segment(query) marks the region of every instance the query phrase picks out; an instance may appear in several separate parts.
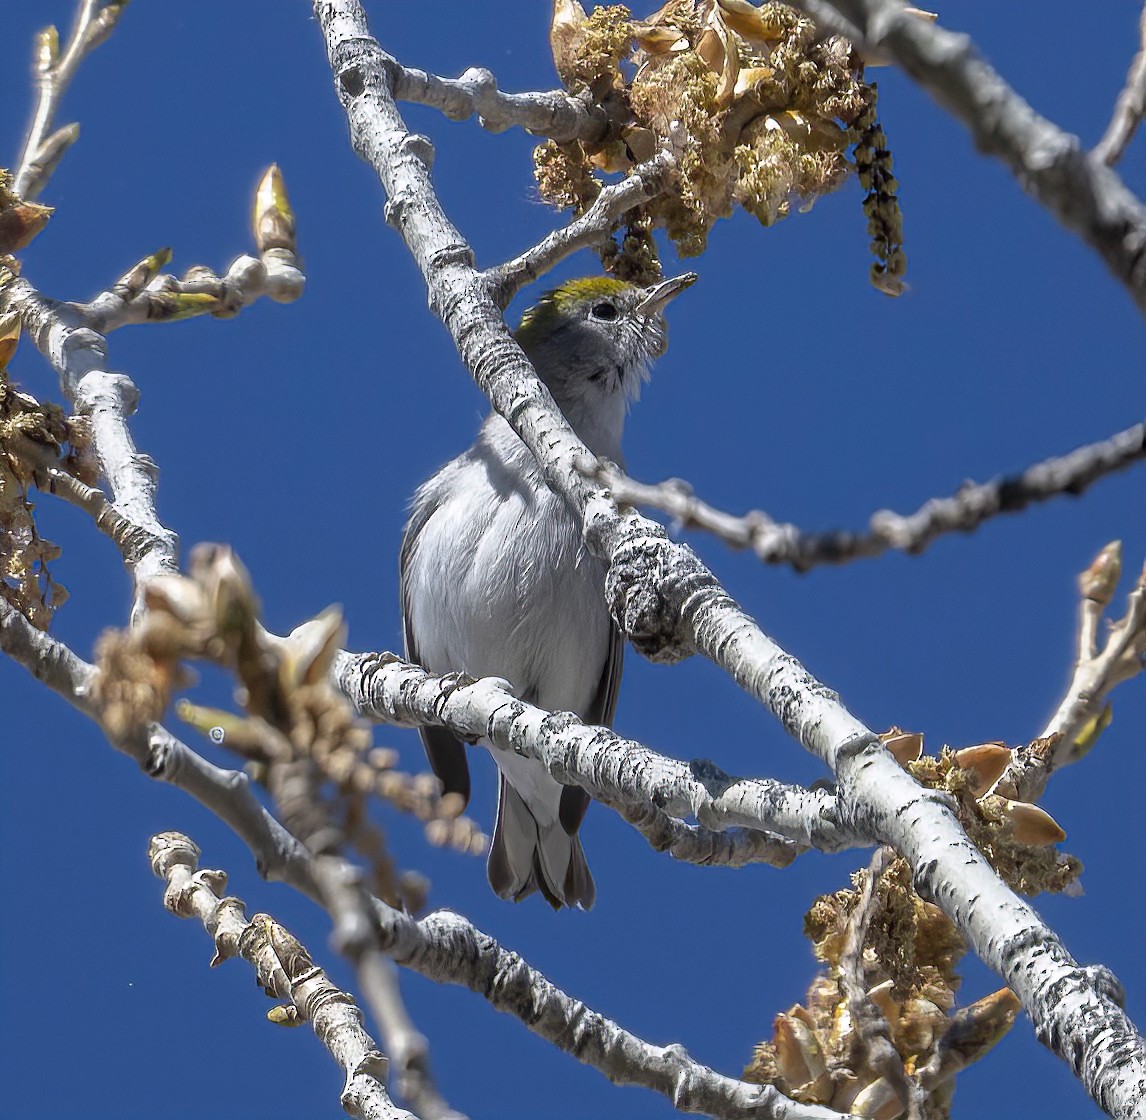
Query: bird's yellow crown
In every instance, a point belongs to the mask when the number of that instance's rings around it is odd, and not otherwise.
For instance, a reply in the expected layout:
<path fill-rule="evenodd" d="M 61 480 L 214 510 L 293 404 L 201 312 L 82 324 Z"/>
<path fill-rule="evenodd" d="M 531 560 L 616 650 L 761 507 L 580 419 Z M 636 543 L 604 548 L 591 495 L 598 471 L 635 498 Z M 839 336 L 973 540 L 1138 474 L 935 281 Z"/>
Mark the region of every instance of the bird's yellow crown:
<path fill-rule="evenodd" d="M 633 284 L 603 276 L 591 276 L 569 280 L 543 295 L 538 304 L 525 311 L 518 329 L 527 333 L 552 323 L 554 319 L 567 315 L 576 307 L 592 300 L 618 296 L 632 289 Z"/>

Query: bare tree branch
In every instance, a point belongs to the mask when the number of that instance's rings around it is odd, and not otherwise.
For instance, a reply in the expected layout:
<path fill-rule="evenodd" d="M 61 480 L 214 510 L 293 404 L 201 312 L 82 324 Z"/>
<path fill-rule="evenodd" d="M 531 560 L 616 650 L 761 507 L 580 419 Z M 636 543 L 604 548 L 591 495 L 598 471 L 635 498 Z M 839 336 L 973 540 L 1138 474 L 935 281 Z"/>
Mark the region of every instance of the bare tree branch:
<path fill-rule="evenodd" d="M 105 334 L 125 324 L 183 319 L 202 314 L 228 319 L 266 295 L 276 302 L 291 302 L 302 296 L 305 283 L 295 235 L 295 223 L 281 172 L 274 164 L 264 174 L 256 191 L 252 228 L 259 256 L 239 255 L 221 277 L 205 266 L 193 266 L 181 280 L 160 271 L 171 259 L 171 251 L 165 248 L 143 259 L 113 285 L 79 309 L 87 324 Z"/>
<path fill-rule="evenodd" d="M 763 863 L 780 868 L 788 866 L 803 849 L 797 845 L 763 831 L 750 828 L 709 829 L 682 821 L 653 804 L 642 805 L 601 798 L 603 802 L 613 808 L 642 834 L 656 851 L 667 851 L 675 860 L 705 866 L 741 867 L 753 863 Z"/>
<path fill-rule="evenodd" d="M 838 1115 L 830 1110 L 793 1103 L 773 1088 L 733 1080 L 694 1062 L 680 1046 L 658 1047 L 642 1041 L 553 986 L 517 954 L 504 949 L 461 917 L 444 911 L 417 921 L 374 897 L 370 900 L 382 948 L 397 961 L 435 981 L 465 986 L 487 998 L 496 1007 L 521 1019 L 527 1027 L 618 1083 L 640 1085 L 669 1096 L 676 1107 L 720 1117 L 789 1120 L 831 1120 Z M 307 848 L 259 804 L 244 773 L 217 768 L 159 726 L 147 734 L 111 744 L 136 759 L 148 775 L 179 787 L 210 809 L 249 846 L 262 876 L 287 883 L 321 906 L 324 894 L 317 881 L 320 871 Z M 31 626 L 16 610 L 0 600 L 0 647 L 85 714 L 96 717 L 88 697 L 95 670 L 55 639 Z M 354 876 L 356 871 L 337 857 L 331 857 L 325 873 Z M 382 1016 L 389 1032 L 408 1031 L 407 1025 L 387 1012 Z M 505 696 L 493 681 L 501 705 Z M 413 666 L 400 668 L 426 676 Z M 406 1042 L 417 1053 L 415 1040 Z"/>
<path fill-rule="evenodd" d="M 78 307 L 45 298 L 24 277 L 16 277 L 0 290 L 0 311 L 17 314 L 25 330 L 59 375 L 62 390 L 79 415 L 89 418 L 92 445 L 101 473 L 110 485 L 114 511 L 131 522 L 138 532 L 128 539 L 133 547 L 125 559 L 138 587 L 160 572 L 177 572 L 177 536 L 159 521 L 155 507 L 157 469 L 153 459 L 137 450 L 126 421 L 137 405 L 139 391 L 128 375 L 108 369 L 106 337 L 88 324 Z"/>
<path fill-rule="evenodd" d="M 598 1069 L 614 1083 L 640 1085 L 666 1096 L 678 1110 L 722 1118 L 774 1118 L 786 1120 L 829 1120 L 841 1115 L 824 1107 L 793 1102 L 771 1086 L 754 1085 L 722 1075 L 695 1062 L 679 1044 L 662 1047 L 646 1043 L 559 990 L 515 953 L 509 952 L 462 917 L 449 911 L 437 911 L 418 921 L 379 904 L 378 918 L 388 952 L 401 964 L 439 982 L 462 985 L 484 997 L 498 1010 L 515 1016 L 557 1048 Z"/>
<path fill-rule="evenodd" d="M 747 862 L 753 853 L 776 865 L 786 866 L 802 845 L 833 851 L 853 846 L 857 839 L 838 825 L 835 798 L 825 790 L 808 790 L 766 778 L 732 778 L 707 759 L 685 763 L 660 755 L 605 728 L 586 724 L 570 713 L 550 713 L 513 696 L 498 678 L 473 679 L 454 674 L 438 677 L 387 653 L 340 656 L 334 670 L 339 685 L 362 715 L 405 726 L 443 725 L 465 741 L 487 738 L 495 748 L 515 751 L 542 762 L 557 781 L 580 785 L 596 799 L 643 820 L 650 805 L 679 820 L 691 816 L 703 826 L 688 837 L 675 825 L 669 826 L 668 847 L 678 844 L 700 863 Z M 774 834 L 756 837 L 711 835 L 738 828 Z M 653 835 L 664 828 L 658 817 L 650 822 Z"/>
<path fill-rule="evenodd" d="M 231 828 L 251 850 L 261 875 L 273 881 L 284 881 L 331 913 L 337 933 L 348 948 L 357 943 L 363 992 L 392 1052 L 400 1094 L 416 1108 L 424 1120 L 464 1120 L 441 1099 L 430 1076 L 427 1040 L 416 1030 L 402 1004 L 391 963 L 368 952 L 360 941 L 363 916 L 375 902 L 367 898 L 355 928 L 355 913 L 337 905 L 348 898 L 348 888 L 336 889 L 340 884 L 360 882 L 358 871 L 342 859 L 315 861 L 302 843 L 258 802 L 246 773 L 216 767 L 159 725 L 118 739 L 108 734 L 112 746 L 134 758 L 149 776 L 173 785 L 191 795 Z M 53 637 L 33 627 L 18 611 L 0 599 L 0 648 L 98 724 L 100 714 L 90 700 L 96 670 Z"/>
<path fill-rule="evenodd" d="M 617 503 L 655 508 L 671 516 L 682 528 L 709 531 L 734 549 L 751 549 L 764 563 L 788 565 L 801 572 L 823 564 L 842 564 L 858 559 L 878 557 L 890 549 L 918 555 L 937 538 L 949 532 L 971 533 L 993 516 L 1021 512 L 1026 506 L 1064 495 L 1078 496 L 1097 480 L 1146 459 L 1146 423 L 1140 423 L 1103 441 L 1083 446 L 1066 455 L 1038 463 L 1017 474 L 998 477 L 985 484 L 966 483 L 950 498 L 932 498 L 909 516 L 882 509 L 871 516 L 867 532 L 806 532 L 791 524 L 775 522 L 767 513 L 755 510 L 741 516 L 725 513 L 696 497 L 688 483 L 675 479 L 651 485 L 636 481 L 608 461 L 593 462 L 588 475 L 608 488 Z"/>
<path fill-rule="evenodd" d="M 57 372 L 63 392 L 78 414 L 88 419 L 92 446 L 102 475 L 110 485 L 112 498 L 59 472 L 49 472 L 50 488 L 93 516 L 99 528 L 116 542 L 134 578 L 138 597 L 144 584 L 158 573 L 178 571 L 176 534 L 161 524 L 156 511 L 157 468 L 152 458 L 137 451 L 127 423 L 137 404 L 139 391 L 127 374 L 107 370 L 107 332 L 127 323 L 178 319 L 205 313 L 227 318 L 264 295 L 281 302 L 299 298 L 305 282 L 296 251 L 293 217 L 278 168 L 271 166 L 256 191 L 253 231 L 260 257 L 240 256 L 221 279 L 203 267 L 191 270 L 181 282 L 159 272 L 171 257 L 168 249 L 150 255 L 88 304 L 64 303 L 45 297 L 23 277 L 14 277 L 0 288 L 0 315 L 14 314 Z"/>
<path fill-rule="evenodd" d="M 0 597 L 0 649 L 30 672 L 35 678 L 66 699 L 87 716 L 95 718 L 94 706 L 90 703 L 90 692 L 96 669 L 46 632 L 36 628 L 13 606 Z"/>
<path fill-rule="evenodd" d="M 681 1046 L 656 1047 L 628 1033 L 554 986 L 519 957 L 451 911 L 438 911 L 419 921 L 374 899 L 377 932 L 387 952 L 401 964 L 437 982 L 463 986 L 485 997 L 497 1009 L 515 1016 L 536 1033 L 584 1063 L 594 1066 L 617 1084 L 637 1084 L 667 1096 L 680 1111 L 697 1112 L 727 1120 L 839 1120 L 839 1112 L 789 1100 L 771 1086 L 754 1085 L 726 1077 L 693 1061 Z M 170 832 L 152 839 L 152 859 L 158 875 L 170 875 L 172 901 L 164 903 L 182 917 L 194 912 L 206 923 L 217 915 L 229 923 L 220 930 L 226 946 L 239 942 L 240 930 L 230 923 L 241 918 L 205 890 L 220 873 L 193 873 L 198 850 L 186 837 Z M 270 919 L 260 914 L 247 927 L 263 926 L 247 936 L 259 949 Z M 281 983 L 282 976 L 271 968 L 270 975 Z M 240 941 L 238 950 L 249 959 Z"/>
<path fill-rule="evenodd" d="M 1098 252 L 1116 278 L 1125 286 L 1140 309 L 1146 311 L 1146 208 L 1114 172 L 1093 155 L 1082 151 L 1079 140 L 1039 114 L 977 53 L 970 38 L 911 15 L 901 0 L 792 0 L 826 31 L 844 35 L 858 46 L 893 61 L 968 128 L 980 150 L 1000 158 L 1039 203 Z"/>
<path fill-rule="evenodd" d="M 398 1092 L 417 1112 L 421 1120 L 466 1120 L 465 1116 L 450 1108 L 438 1091 L 430 1069 L 428 1041 L 413 1025 L 402 1001 L 393 964 L 383 953 L 373 922 L 373 900 L 365 888 L 361 871 L 332 851 L 315 854 L 312 867 L 323 905 L 333 920 L 332 944 L 351 964 L 364 999 L 387 1042 L 388 1051 L 395 1062 Z M 396 1044 L 396 1049 L 389 1049 L 391 1041 Z"/>
<path fill-rule="evenodd" d="M 1094 1098 L 1115 1117 L 1131 1117 L 1146 1088 L 1146 1052 L 1132 1023 L 1031 908 L 1006 887 L 964 833 L 945 797 L 924 791 L 898 767 L 874 734 L 745 614 L 691 551 L 668 540 L 663 528 L 633 513 L 620 513 L 609 495 L 586 480 L 576 467 L 589 453 L 560 413 L 504 325 L 468 244 L 442 211 L 429 177 L 430 142 L 408 132 L 393 102 L 388 72 L 357 0 L 314 0 L 314 10 L 325 40 L 338 94 L 347 114 L 354 149 L 373 166 L 388 197 L 386 217 L 404 239 L 428 286 L 431 306 L 447 326 L 468 370 L 538 461 L 547 484 L 583 517 L 587 547 L 609 564 L 605 592 L 614 616 L 638 651 L 666 662 L 702 651 L 778 717 L 786 729 L 836 774 L 847 825 L 872 840 L 893 846 L 911 863 L 919 890 L 945 910 L 987 964 L 1003 975 L 1019 996 L 1043 1040 L 1068 1062 Z M 1127 191 L 1114 198 L 1131 210 Z"/>
<path fill-rule="evenodd" d="M 1146 110 L 1146 6 L 1139 21 L 1140 47 L 1131 64 L 1125 85 L 1117 100 L 1111 120 L 1105 133 L 1093 150 L 1093 157 L 1112 167 L 1120 159 L 1133 136 Z"/>
<path fill-rule="evenodd" d="M 302 945 L 267 914 L 257 914 L 248 922 L 241 899 L 221 896 L 228 878 L 224 872 L 198 869 L 199 848 L 187 837 L 174 831 L 151 837 L 149 857 L 154 875 L 165 880 L 164 906 L 178 917 L 198 917 L 214 940 L 216 951 L 212 965 L 239 955 L 255 968 L 258 982 L 268 996 L 289 1001 L 288 1013 L 283 1018 L 287 1023 L 309 1022 L 318 1038 L 342 1069 L 346 1080 L 339 1101 L 348 1115 L 366 1120 L 419 1120 L 392 1102 L 384 1088 L 389 1063 L 362 1025 L 364 1018 L 350 995 L 338 989 L 314 963 Z"/>
<path fill-rule="evenodd" d="M 399 100 L 430 106 L 439 110 L 450 119 L 458 121 L 477 115 L 482 126 L 495 133 L 517 126 L 535 135 L 548 137 L 560 143 L 578 140 L 594 143 L 605 137 L 609 119 L 600 107 L 560 90 L 512 94 L 499 91 L 495 76 L 486 68 L 469 68 L 457 79 L 444 78 L 402 65 L 391 56 L 385 54 L 383 64 L 390 72 L 395 97 Z"/>
<path fill-rule="evenodd" d="M 392 961 L 379 953 L 372 953 L 359 964 L 358 974 L 371 992 L 370 1008 L 382 1034 L 384 1044 L 391 1061 L 392 1074 L 398 1095 L 412 1106 L 424 1120 L 465 1120 L 463 1115 L 451 1109 L 439 1093 L 430 1071 L 429 1043 L 410 1018 L 400 991 L 397 970 Z"/>
<path fill-rule="evenodd" d="M 1142 571 L 1128 595 L 1126 614 L 1110 626 L 1100 649 L 1098 640 L 1101 621 L 1115 593 L 1121 574 L 1121 542 L 1115 541 L 1105 547 L 1080 578 L 1081 603 L 1076 657 L 1072 678 L 1064 697 L 1045 728 L 1035 740 L 1014 750 L 1007 766 L 990 791 L 1019 801 L 1034 802 L 1041 797 L 1052 772 L 1083 758 L 1111 718 L 1106 696 L 1119 684 L 1139 674 L 1146 666 L 1146 567 Z"/>
<path fill-rule="evenodd" d="M 883 1011 L 870 996 L 865 983 L 865 950 L 869 929 L 877 903 L 876 887 L 895 855 L 889 848 L 881 847 L 874 853 L 855 908 L 847 923 L 845 943 L 839 966 L 839 982 L 850 1016 L 854 1045 L 859 1055 L 857 1064 L 880 1075 L 878 1081 L 869 1086 L 862 1106 L 854 1109 L 861 1114 L 878 1115 L 892 1111 L 897 1104 L 906 1114 L 906 1120 L 920 1120 L 922 1096 L 918 1081 L 905 1071 L 903 1059 L 896 1048 L 888 1021 Z"/>
<path fill-rule="evenodd" d="M 116 26 L 127 0 L 81 0 L 72 34 L 62 56 L 59 52 L 58 36 L 55 27 L 46 28 L 37 38 L 34 68 L 38 97 L 36 109 L 18 162 L 14 183 L 15 193 L 28 202 L 35 199 L 44 187 L 62 156 L 79 135 L 79 125 L 71 124 L 53 131 L 55 118 L 61 101 L 79 65 L 90 51 L 102 43 Z"/>
<path fill-rule="evenodd" d="M 662 152 L 646 163 L 636 166 L 622 181 L 604 188 L 586 212 L 563 228 L 545 237 L 539 243 L 505 264 L 489 270 L 485 274 L 494 301 L 503 310 L 518 292 L 568 256 L 580 249 L 600 244 L 607 239 L 624 214 L 664 190 L 675 169 L 675 163 L 670 153 Z"/>
<path fill-rule="evenodd" d="M 321 789 L 325 774 L 316 758 L 315 743 L 285 718 L 276 719 L 247 699 L 248 713 L 255 717 L 247 725 L 263 745 L 267 762 L 265 784 L 287 831 L 300 839 L 313 858 L 311 868 L 321 904 L 333 920 L 332 944 L 354 969 L 359 992 L 385 1037 L 399 1043 L 398 1079 L 403 1099 L 415 1109 L 423 1120 L 465 1120 L 464 1116 L 452 1110 L 438 1092 L 430 1070 L 427 1040 L 414 1029 L 400 997 L 393 965 L 383 952 L 374 928 L 373 903 L 362 870 L 340 855 L 354 846 L 343 815 L 337 813 Z M 290 644 L 266 646 L 271 657 L 255 656 L 265 680 L 260 684 L 241 668 L 238 673 L 248 696 L 272 689 L 289 657 L 297 668 L 307 654 Z M 384 852 L 372 852 L 375 882 L 380 862 L 386 865 L 385 881 L 392 885 L 395 872 Z M 402 897 L 391 886 L 389 897 Z"/>

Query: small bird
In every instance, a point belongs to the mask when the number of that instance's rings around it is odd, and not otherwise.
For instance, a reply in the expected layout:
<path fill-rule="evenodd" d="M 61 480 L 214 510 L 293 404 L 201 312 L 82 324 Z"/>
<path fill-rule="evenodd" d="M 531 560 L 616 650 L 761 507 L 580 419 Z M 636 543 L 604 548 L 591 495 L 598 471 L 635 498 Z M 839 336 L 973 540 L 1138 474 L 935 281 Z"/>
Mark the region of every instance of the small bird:
<path fill-rule="evenodd" d="M 490 413 L 471 448 L 445 466 L 415 492 L 399 555 L 406 657 L 432 671 L 507 678 L 520 698 L 547 710 L 572 711 L 591 724 L 611 724 L 616 703 L 625 644 L 603 601 L 604 565 L 585 550 L 579 521 L 563 499 L 549 489 L 533 456 L 500 414 Z M 515 336 L 572 427 L 595 455 L 620 463 L 624 418 L 653 362 L 666 349 L 665 305 L 697 278 L 689 273 L 645 287 L 603 277 L 577 278 L 559 286 L 526 311 Z M 486 873 L 496 895 L 519 901 L 538 889 L 553 907 L 592 907 L 596 890 L 577 833 L 591 798 L 582 788 L 558 784 L 539 762 L 505 751 L 492 751 L 500 772 L 499 805 Z M 470 780 L 464 745 L 441 727 L 424 727 L 421 733 L 428 759 L 445 790 L 469 802 Z"/>

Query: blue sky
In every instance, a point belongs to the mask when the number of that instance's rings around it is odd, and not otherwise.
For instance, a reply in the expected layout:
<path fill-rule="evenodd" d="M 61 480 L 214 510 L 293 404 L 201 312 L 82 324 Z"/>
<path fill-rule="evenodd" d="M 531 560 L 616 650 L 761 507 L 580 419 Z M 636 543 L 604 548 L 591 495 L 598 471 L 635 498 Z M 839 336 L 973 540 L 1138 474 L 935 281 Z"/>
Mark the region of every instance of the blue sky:
<path fill-rule="evenodd" d="M 352 649 L 399 648 L 396 559 L 406 499 L 420 481 L 470 442 L 483 410 L 397 236 L 383 224 L 377 181 L 352 153 L 308 4 L 207 0 L 191 5 L 136 3 L 79 74 L 61 115 L 84 129 L 43 197 L 58 213 L 25 258 L 25 276 L 53 297 L 87 299 L 155 247 L 173 245 L 177 270 L 202 262 L 221 269 L 248 247 L 249 196 L 266 164 L 280 163 L 293 200 L 310 284 L 294 306 L 257 305 L 236 319 L 126 329 L 111 336 L 110 359 L 141 387 L 135 439 L 160 465 L 159 513 L 184 542 L 229 541 L 253 573 L 270 627 L 284 631 L 334 601 L 345 605 Z M 926 499 L 1112 434 L 1146 415 L 1140 315 L 1095 256 L 1025 197 L 1006 169 L 974 152 L 965 132 L 902 76 L 879 71 L 882 115 L 901 183 L 911 292 L 894 302 L 871 289 L 857 184 L 768 230 L 742 214 L 714 229 L 696 286 L 671 307 L 672 344 L 631 418 L 625 448 L 636 478 L 687 477 L 702 496 L 734 512 L 757 506 L 808 528 L 860 527 L 875 508 L 909 511 Z M 266 1025 L 267 1003 L 240 962 L 210 972 L 203 929 L 165 914 L 145 860 L 148 836 L 162 828 L 188 831 L 250 909 L 272 911 L 343 981 L 322 913 L 281 886 L 260 882 L 246 849 L 185 795 L 149 781 L 62 702 L 0 658 L 0 884 L 9 917 L 2 927 L 0 1048 L 8 1071 L 0 1115 L 16 1117 L 308 1117 L 337 1114 L 338 1071 L 311 1036 Z M 1041 729 L 1066 684 L 1074 641 L 1077 574 L 1108 539 L 1122 538 L 1130 572 L 1146 558 L 1143 468 L 966 536 L 943 538 L 921 557 L 893 556 L 797 577 L 692 534 L 688 539 L 761 625 L 877 729 L 896 724 L 926 732 L 929 746 L 1027 740 Z M 682 1042 L 699 1060 L 736 1074 L 778 1013 L 802 997 L 816 970 L 800 921 L 816 894 L 840 888 L 863 857 L 805 855 L 791 869 L 710 870 L 672 864 L 604 808 L 591 809 L 582 834 L 599 893 L 592 913 L 554 914 L 536 898 L 514 907 L 491 895 L 480 860 L 428 848 L 415 825 L 384 814 L 397 858 L 432 878 L 431 904 L 456 908 L 586 1002 L 653 1042 Z M 1114 724 L 1088 759 L 1052 781 L 1044 802 L 1085 864 L 1084 897 L 1036 902 L 1079 961 L 1109 964 L 1127 986 L 1130 1015 L 1146 1020 L 1139 937 L 1146 852 L 1140 827 L 1146 685 L 1140 678 L 1114 694 Z M 474 1117 L 664 1118 L 672 1107 L 644 1090 L 615 1088 L 470 994 L 405 976 L 404 989 L 448 1100 Z M 1092 144 L 1101 135 L 1136 44 L 1137 2 L 1107 0 L 1080 24 L 1073 9 L 949 0 L 942 21 L 967 32 L 1034 107 Z M 825 774 L 761 709 L 701 659 L 668 669 L 629 656 L 617 719 L 620 731 L 674 757 L 711 757 L 730 772 L 812 782 Z M 494 134 L 410 106 L 407 120 L 435 140 L 440 198 L 486 266 L 514 255 L 559 220 L 534 197 L 526 135 Z M 507 90 L 553 86 L 543 2 L 489 0 L 482 4 L 368 4 L 374 32 L 404 62 L 447 74 L 486 64 Z M 1062 1063 L 1037 1043 L 1024 1016 L 1004 1044 L 957 1083 L 957 1116 L 1099 1115 Z M 101 628 L 125 621 L 131 591 L 114 549 L 80 514 L 43 498 L 41 529 L 65 549 L 56 572 L 74 596 L 57 618 L 57 634 L 87 657 Z M 14 161 L 30 103 L 25 64 L 33 32 L 49 20 L 70 25 L 71 3 L 40 0 L 0 11 L 0 162 Z M 25 346 L 11 368 L 31 393 L 56 396 L 51 371 Z M 472 814 L 491 827 L 495 786 L 490 760 L 477 758 Z M 995 976 L 968 958 L 962 995 L 968 1003 L 998 986 Z M 1132 188 L 1146 193 L 1146 138 L 1130 148 L 1122 170 Z M 379 727 L 374 738 L 420 766 L 414 734 Z M 594 258 L 579 256 L 554 278 L 594 271 Z M 223 699 L 222 681 L 205 673 L 202 696 Z"/>

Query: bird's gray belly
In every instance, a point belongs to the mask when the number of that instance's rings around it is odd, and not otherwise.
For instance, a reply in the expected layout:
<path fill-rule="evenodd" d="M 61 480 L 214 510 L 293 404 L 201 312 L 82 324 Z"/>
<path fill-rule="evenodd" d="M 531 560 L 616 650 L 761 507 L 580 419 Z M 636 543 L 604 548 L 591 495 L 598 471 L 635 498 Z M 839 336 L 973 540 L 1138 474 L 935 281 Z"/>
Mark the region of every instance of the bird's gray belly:
<path fill-rule="evenodd" d="M 517 490 L 500 496 L 490 490 L 477 501 L 471 488 L 467 500 L 447 498 L 423 527 L 415 563 L 419 568 L 411 604 L 422 660 L 435 671 L 463 671 L 476 676 L 494 675 L 508 679 L 517 694 L 545 708 L 585 713 L 597 690 L 610 645 L 610 623 L 603 601 L 603 566 L 583 549 L 578 525 L 562 500 L 547 489 L 527 500 Z M 429 571 L 422 560 L 431 555 L 439 558 L 438 571 Z"/>

